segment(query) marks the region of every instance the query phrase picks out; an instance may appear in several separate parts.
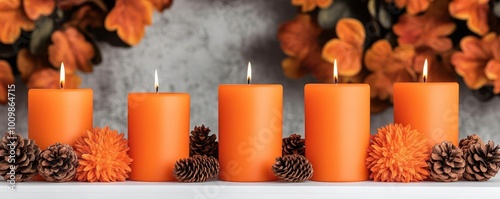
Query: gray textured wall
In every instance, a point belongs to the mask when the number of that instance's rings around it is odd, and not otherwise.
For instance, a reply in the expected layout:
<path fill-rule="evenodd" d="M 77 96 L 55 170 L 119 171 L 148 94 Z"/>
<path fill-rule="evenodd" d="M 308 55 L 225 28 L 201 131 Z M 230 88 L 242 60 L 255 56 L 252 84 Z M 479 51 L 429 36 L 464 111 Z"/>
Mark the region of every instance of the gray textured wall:
<path fill-rule="evenodd" d="M 176 0 L 171 9 L 161 14 L 155 14 L 153 25 L 149 27 L 143 40 L 138 46 L 131 48 L 117 48 L 104 44 L 100 44 L 104 59 L 103 63 L 96 67 L 94 73 L 83 76 L 83 86 L 94 89 L 94 125 L 99 126 L 109 125 L 121 132 L 127 133 L 127 92 L 152 91 L 154 68 L 159 70 L 161 91 L 189 92 L 191 96 L 191 125 L 206 124 L 217 132 L 217 86 L 223 83 L 244 83 L 246 76 L 246 63 L 252 60 L 254 83 L 278 83 L 284 86 L 284 134 L 303 133 L 304 129 L 303 100 L 303 87 L 306 83 L 316 81 L 309 76 L 299 80 L 291 80 L 284 77 L 281 70 L 280 63 L 284 56 L 275 35 L 279 24 L 294 17 L 296 11 L 290 4 L 290 0 Z M 465 134 L 478 132 L 484 139 L 491 139 L 500 144 L 500 97 L 486 103 L 479 102 L 470 95 L 470 91 L 462 86 L 461 91 L 460 129 L 462 138 Z M 26 135 L 27 127 L 26 87 L 18 87 L 17 95 L 18 131 Z M 392 109 L 388 109 L 384 113 L 372 116 L 372 133 L 379 127 L 392 121 Z M 6 123 L 6 107 L 0 109 L 1 127 Z"/>

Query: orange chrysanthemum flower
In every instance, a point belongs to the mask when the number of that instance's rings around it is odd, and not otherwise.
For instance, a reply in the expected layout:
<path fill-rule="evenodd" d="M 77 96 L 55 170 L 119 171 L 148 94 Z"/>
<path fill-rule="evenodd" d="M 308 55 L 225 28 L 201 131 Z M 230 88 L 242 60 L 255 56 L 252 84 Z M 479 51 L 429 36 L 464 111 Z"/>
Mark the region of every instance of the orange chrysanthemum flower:
<path fill-rule="evenodd" d="M 96 127 L 95 129 L 87 131 L 87 136 L 83 136 L 78 139 L 75 144 L 74 147 L 78 156 L 78 160 L 79 164 L 77 170 L 76 178 L 80 181 L 99 182 L 109 182 L 124 181 L 128 178 L 128 174 L 131 170 L 130 166 L 132 159 L 128 156 L 127 151 L 129 150 L 126 139 L 124 138 L 124 134 L 119 134 L 117 130 L 110 130 L 107 126 L 103 128 Z"/>
<path fill-rule="evenodd" d="M 336 33 L 338 37 L 330 40 L 325 44 L 323 48 L 322 55 L 323 59 L 332 64 L 336 58 L 338 64 L 338 71 L 339 75 L 351 77 L 357 75 L 361 70 L 361 65 L 363 50 L 363 45 L 366 37 L 364 25 L 358 20 L 353 18 L 346 18 L 338 20 L 336 27 Z"/>
<path fill-rule="evenodd" d="M 482 35 L 486 34 L 489 30 L 488 22 L 489 6 L 489 0 L 453 0 L 449 5 L 449 11 L 452 16 L 458 19 L 467 20 L 467 25 L 470 30 L 477 34 Z"/>
<path fill-rule="evenodd" d="M 409 125 L 405 127 L 400 124 L 390 124 L 381 128 L 379 128 L 377 134 L 372 136 L 368 150 L 368 157 L 366 160 L 367 168 L 371 171 L 370 178 L 375 181 L 388 182 L 413 182 L 425 180 L 429 174 L 428 168 L 426 162 L 430 155 L 430 149 L 427 143 L 427 138 L 416 130 L 412 129 Z"/>
<path fill-rule="evenodd" d="M 302 6 L 302 12 L 306 12 L 314 10 L 316 7 L 325 8 L 329 7 L 333 2 L 333 0 L 292 0 L 291 3 L 295 6 Z"/>

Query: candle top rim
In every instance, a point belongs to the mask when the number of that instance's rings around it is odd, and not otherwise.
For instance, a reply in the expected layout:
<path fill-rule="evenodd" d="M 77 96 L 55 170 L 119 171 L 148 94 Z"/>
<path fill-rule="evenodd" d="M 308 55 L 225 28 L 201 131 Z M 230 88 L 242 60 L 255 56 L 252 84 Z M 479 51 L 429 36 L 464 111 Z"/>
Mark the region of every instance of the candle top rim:
<path fill-rule="evenodd" d="M 89 88 L 62 88 L 64 89 L 58 88 L 49 88 L 51 89 L 43 88 L 31 88 L 33 89 L 29 89 L 28 92 L 35 91 L 40 91 L 57 92 L 84 92 L 93 91 L 93 89 Z"/>
<path fill-rule="evenodd" d="M 226 86 L 233 86 L 250 87 L 279 87 L 277 86 L 282 87 L 282 84 L 255 84 L 251 83 L 253 84 L 219 84 L 219 87 Z"/>
<path fill-rule="evenodd" d="M 159 93 L 154 92 L 150 91 L 152 92 L 129 92 L 128 95 L 135 95 L 139 94 L 144 95 L 144 94 L 149 95 L 163 95 L 161 96 L 170 95 L 189 95 L 189 93 L 185 92 L 157 92 Z"/>
<path fill-rule="evenodd" d="M 460 83 L 456 82 L 397 82 L 395 83 L 394 84 L 394 85 L 398 84 L 405 85 L 433 85 L 450 84 L 454 84 L 458 85 Z"/>
<path fill-rule="evenodd" d="M 310 85 L 311 86 L 344 86 L 342 87 L 347 86 L 354 87 L 365 86 L 369 86 L 369 84 L 363 83 L 340 83 L 336 84 L 332 83 L 308 83 L 304 85 L 306 86 Z"/>

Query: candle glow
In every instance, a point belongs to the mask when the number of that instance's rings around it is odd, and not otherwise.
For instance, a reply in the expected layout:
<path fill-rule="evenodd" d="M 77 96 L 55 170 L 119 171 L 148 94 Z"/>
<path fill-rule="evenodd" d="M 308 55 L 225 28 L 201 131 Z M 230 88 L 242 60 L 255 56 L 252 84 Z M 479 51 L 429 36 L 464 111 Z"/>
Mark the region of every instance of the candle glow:
<path fill-rule="evenodd" d="M 250 84 L 251 82 L 251 75 L 252 77 L 251 68 L 251 64 L 249 61 L 247 68 L 247 84 Z"/>
<path fill-rule="evenodd" d="M 60 76 L 60 88 L 62 89 L 64 88 L 65 78 L 65 72 L 64 63 L 61 63 Z"/>
<path fill-rule="evenodd" d="M 338 84 L 338 79 L 339 81 L 338 76 L 338 72 L 337 61 L 335 58 L 334 63 L 334 67 L 333 71 L 334 83 L 337 84 Z"/>
<path fill-rule="evenodd" d="M 427 82 L 428 72 L 428 63 L 427 59 L 425 59 L 423 69 L 423 82 Z"/>
<path fill-rule="evenodd" d="M 157 70 L 155 70 L 155 92 L 158 93 L 159 87 L 159 83 L 158 79 Z"/>

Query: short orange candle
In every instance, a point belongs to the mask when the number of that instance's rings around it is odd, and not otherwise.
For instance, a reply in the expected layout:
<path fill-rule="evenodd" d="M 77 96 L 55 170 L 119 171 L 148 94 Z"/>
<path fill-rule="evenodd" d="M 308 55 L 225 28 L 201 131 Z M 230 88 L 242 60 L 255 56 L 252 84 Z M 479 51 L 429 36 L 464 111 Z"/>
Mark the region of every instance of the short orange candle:
<path fill-rule="evenodd" d="M 311 180 L 329 182 L 340 182 L 363 181 L 368 179 L 368 171 L 365 163 L 370 136 L 370 87 L 366 84 L 337 84 L 338 80 L 335 65 L 334 74 L 334 84 L 307 84 L 305 87 L 305 120 L 306 156 L 313 166 L 314 172 Z"/>
<path fill-rule="evenodd" d="M 442 83 L 426 82 L 427 78 L 427 59 L 424 66 L 424 82 L 416 83 L 398 83 L 394 84 L 394 122 L 409 125 L 413 128 L 424 134 L 428 137 L 427 143 L 431 147 L 443 141 L 449 141 L 458 146 L 459 134 L 458 122 L 459 120 L 459 85 L 455 82 Z"/>
<path fill-rule="evenodd" d="M 281 156 L 282 144 L 282 107 L 283 89 L 281 85 L 276 85 L 250 84 L 251 71 L 249 62 L 248 77 L 248 85 L 219 85 L 219 147 L 220 179 L 225 181 L 244 182 L 251 182 L 274 181 L 276 178 L 270 169 L 275 162 L 275 158 Z"/>
<path fill-rule="evenodd" d="M 58 142 L 70 145 L 74 144 L 75 140 L 81 136 L 86 135 L 86 130 L 93 129 L 93 91 L 90 89 L 64 89 L 64 64 L 61 67 L 61 89 L 30 89 L 28 93 L 28 137 L 33 140 L 42 150 Z"/>
<path fill-rule="evenodd" d="M 128 124 L 129 156 L 134 160 L 131 164 L 130 180 L 155 182 L 164 181 L 174 181 L 173 170 L 175 162 L 180 159 L 189 157 L 190 108 L 190 96 L 186 93 L 158 93 L 158 85 L 157 76 L 155 70 L 156 93 L 130 93 L 128 96 Z"/>

